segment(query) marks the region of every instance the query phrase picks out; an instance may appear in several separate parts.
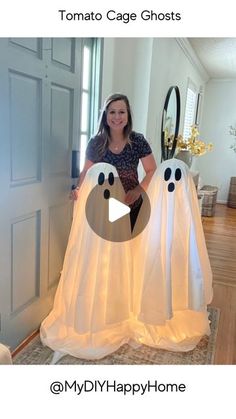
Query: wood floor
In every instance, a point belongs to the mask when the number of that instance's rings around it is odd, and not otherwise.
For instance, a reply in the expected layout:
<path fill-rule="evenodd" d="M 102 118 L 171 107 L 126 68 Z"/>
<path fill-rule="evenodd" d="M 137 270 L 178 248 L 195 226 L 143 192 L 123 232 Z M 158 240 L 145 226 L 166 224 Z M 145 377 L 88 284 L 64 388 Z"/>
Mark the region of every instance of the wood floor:
<path fill-rule="evenodd" d="M 203 226 L 208 250 L 213 273 L 213 286 L 214 296 L 211 305 L 220 308 L 220 319 L 217 340 L 215 358 L 215 364 L 236 364 L 236 209 L 229 208 L 225 205 L 217 204 L 214 217 L 203 217 Z"/>

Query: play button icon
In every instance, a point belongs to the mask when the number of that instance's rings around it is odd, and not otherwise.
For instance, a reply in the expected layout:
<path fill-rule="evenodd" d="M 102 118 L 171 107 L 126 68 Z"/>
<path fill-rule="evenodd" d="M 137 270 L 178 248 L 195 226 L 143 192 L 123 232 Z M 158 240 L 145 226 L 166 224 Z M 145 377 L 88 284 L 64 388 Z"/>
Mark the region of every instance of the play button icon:
<path fill-rule="evenodd" d="M 151 210 L 149 200 L 147 195 L 143 190 L 142 197 L 141 216 L 137 218 L 137 226 L 131 233 L 131 222 L 130 218 L 133 208 L 125 204 L 125 198 L 126 194 L 118 176 L 110 170 L 110 172 L 97 172 L 97 184 L 91 190 L 87 197 L 85 208 L 86 218 L 90 227 L 99 237 L 112 242 L 122 242 L 132 239 L 143 231 L 149 220 Z M 107 168 L 112 167 L 110 164 Z"/>
<path fill-rule="evenodd" d="M 114 198 L 109 198 L 109 213 L 108 218 L 110 222 L 114 222 L 121 218 L 122 217 L 130 213 L 130 207 L 126 205 Z"/>

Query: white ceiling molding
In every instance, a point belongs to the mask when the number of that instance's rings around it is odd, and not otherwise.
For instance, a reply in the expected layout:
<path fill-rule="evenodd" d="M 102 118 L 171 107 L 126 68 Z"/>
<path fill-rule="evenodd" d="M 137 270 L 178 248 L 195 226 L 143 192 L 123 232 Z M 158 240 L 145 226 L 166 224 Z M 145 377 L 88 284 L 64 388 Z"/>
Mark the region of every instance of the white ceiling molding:
<path fill-rule="evenodd" d="M 231 79 L 235 80 L 236 76 L 236 38 L 187 38 L 190 44 L 204 67 L 209 75 L 211 80 L 212 79 Z"/>
<path fill-rule="evenodd" d="M 186 56 L 194 67 L 199 73 L 203 80 L 206 82 L 210 79 L 209 75 L 202 64 L 198 57 L 187 38 L 175 38 L 177 42 L 183 51 Z"/>
<path fill-rule="evenodd" d="M 234 78 L 220 78 L 212 77 L 211 76 L 210 81 L 218 83 L 226 82 L 227 83 L 234 82 L 236 81 L 236 77 Z"/>

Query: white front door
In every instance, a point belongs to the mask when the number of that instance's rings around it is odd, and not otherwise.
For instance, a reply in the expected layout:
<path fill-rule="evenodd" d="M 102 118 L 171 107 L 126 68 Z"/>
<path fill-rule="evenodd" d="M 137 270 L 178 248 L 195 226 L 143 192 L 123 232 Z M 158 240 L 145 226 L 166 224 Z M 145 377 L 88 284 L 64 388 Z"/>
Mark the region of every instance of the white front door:
<path fill-rule="evenodd" d="M 78 71 L 81 54 L 81 39 L 47 39 L 14 38 L 0 40 L 0 341 L 14 348 L 34 330 L 38 327 L 51 308 L 56 287 L 61 270 L 71 222 L 71 203 L 68 198 L 71 184 L 70 174 L 72 146 L 78 142 L 80 75 Z"/>

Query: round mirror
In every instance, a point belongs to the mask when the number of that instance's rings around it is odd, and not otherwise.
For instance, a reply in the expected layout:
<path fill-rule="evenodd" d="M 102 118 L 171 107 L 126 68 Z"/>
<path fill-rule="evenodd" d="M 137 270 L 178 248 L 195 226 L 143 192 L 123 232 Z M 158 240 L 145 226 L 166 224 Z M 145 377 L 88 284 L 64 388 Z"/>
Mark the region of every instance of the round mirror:
<path fill-rule="evenodd" d="M 171 86 L 168 91 L 165 101 L 164 107 L 162 115 L 161 140 L 162 161 L 168 159 L 173 158 L 175 152 L 177 141 L 178 134 L 179 130 L 180 114 L 180 94 L 178 86 Z"/>

